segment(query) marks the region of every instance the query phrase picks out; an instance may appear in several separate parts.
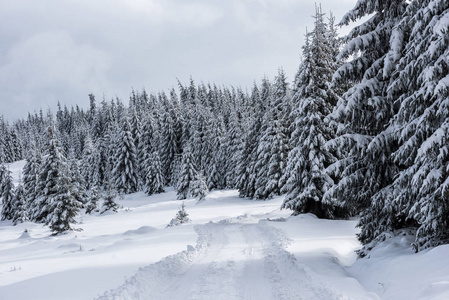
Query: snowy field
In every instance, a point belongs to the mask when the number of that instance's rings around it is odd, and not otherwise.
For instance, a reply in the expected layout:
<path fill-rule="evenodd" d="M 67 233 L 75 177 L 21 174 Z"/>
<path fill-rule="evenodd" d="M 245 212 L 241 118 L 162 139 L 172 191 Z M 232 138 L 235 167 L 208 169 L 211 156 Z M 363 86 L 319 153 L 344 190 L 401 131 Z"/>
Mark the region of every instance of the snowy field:
<path fill-rule="evenodd" d="M 287 299 L 449 299 L 449 246 L 442 246 L 415 254 L 409 246 L 410 240 L 407 236 L 391 239 L 370 253 L 369 258 L 357 259 L 354 251 L 360 247 L 356 237 L 356 220 L 342 221 L 321 220 L 310 214 L 291 217 L 289 211 L 280 211 L 282 197 L 267 201 L 256 201 L 239 198 L 236 190 L 213 191 L 200 203 L 193 199 L 185 201 L 186 209 L 192 222 L 178 227 L 165 227 L 177 212 L 181 202 L 176 200 L 176 193 L 172 189 L 166 193 L 149 197 L 142 193 L 133 194 L 117 200 L 122 207 L 118 213 L 83 215 L 78 218 L 80 230 L 52 237 L 49 228 L 28 222 L 13 227 L 10 222 L 0 222 L 0 300 L 21 299 L 46 300 L 59 299 Z M 10 165 L 16 179 L 23 162 Z"/>

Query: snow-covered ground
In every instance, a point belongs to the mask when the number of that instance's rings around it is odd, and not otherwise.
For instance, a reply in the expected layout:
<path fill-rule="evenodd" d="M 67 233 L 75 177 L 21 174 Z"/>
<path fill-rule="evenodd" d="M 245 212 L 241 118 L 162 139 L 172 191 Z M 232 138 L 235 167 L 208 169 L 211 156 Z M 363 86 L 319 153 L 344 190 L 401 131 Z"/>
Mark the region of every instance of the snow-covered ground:
<path fill-rule="evenodd" d="M 405 236 L 391 239 L 370 253 L 369 258 L 357 259 L 354 251 L 360 247 L 356 237 L 355 220 L 343 221 L 320 220 L 309 214 L 292 217 L 289 211 L 281 211 L 282 196 L 268 201 L 256 201 L 239 198 L 237 192 L 232 190 L 212 192 L 200 203 L 193 199 L 184 201 L 192 223 L 176 227 L 165 227 L 181 206 L 174 191 L 149 197 L 140 192 L 117 200 L 123 208 L 117 213 L 84 215 L 79 218 L 78 228 L 83 230 L 52 237 L 48 228 L 37 224 L 27 223 L 12 226 L 10 222 L 0 222 L 0 299 L 201 299 L 449 299 L 449 246 L 442 246 L 416 254 L 409 248 L 410 240 Z M 10 165 L 16 177 L 23 163 Z"/>

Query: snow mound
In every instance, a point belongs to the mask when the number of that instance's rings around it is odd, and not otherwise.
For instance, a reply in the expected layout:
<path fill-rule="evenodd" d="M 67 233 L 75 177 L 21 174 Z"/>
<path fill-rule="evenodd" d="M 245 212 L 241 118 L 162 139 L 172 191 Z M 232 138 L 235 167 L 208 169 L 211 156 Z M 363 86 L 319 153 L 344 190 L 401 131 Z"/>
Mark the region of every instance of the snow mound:
<path fill-rule="evenodd" d="M 449 299 L 449 245 L 445 245 L 416 253 L 411 249 L 410 244 L 413 240 L 413 236 L 406 235 L 393 237 L 376 246 L 367 257 L 357 260 L 353 265 L 348 268 L 349 273 L 360 281 L 367 289 L 377 293 L 383 299 L 425 299 Z"/>
<path fill-rule="evenodd" d="M 30 234 L 29 234 L 28 230 L 24 230 L 24 232 L 20 235 L 19 239 L 26 239 L 30 238 Z"/>
<path fill-rule="evenodd" d="M 210 243 L 208 239 L 210 236 L 206 234 L 202 233 L 199 237 L 196 247 L 191 246 L 187 247 L 187 251 L 183 251 L 174 255 L 168 256 L 156 263 L 139 269 L 137 273 L 126 281 L 123 285 L 114 290 L 107 291 L 101 296 L 97 298 L 99 300 L 118 299 L 164 299 L 160 296 L 166 293 L 168 288 L 167 283 L 171 282 L 173 277 L 181 273 L 185 272 L 195 258 L 199 256 L 207 248 Z"/>
<path fill-rule="evenodd" d="M 123 235 L 125 236 L 136 235 L 141 235 L 150 233 L 158 229 L 150 226 L 142 226 L 135 230 L 130 230 L 126 231 Z"/>

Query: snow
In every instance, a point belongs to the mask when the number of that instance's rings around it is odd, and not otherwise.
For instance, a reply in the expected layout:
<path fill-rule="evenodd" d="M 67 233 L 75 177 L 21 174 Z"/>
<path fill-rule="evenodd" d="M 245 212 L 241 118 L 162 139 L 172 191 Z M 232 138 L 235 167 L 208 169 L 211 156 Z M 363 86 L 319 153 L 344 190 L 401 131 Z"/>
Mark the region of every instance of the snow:
<path fill-rule="evenodd" d="M 378 248 L 374 248 L 367 259 L 363 259 L 359 260 L 348 269 L 349 273 L 358 278 L 361 284 L 380 295 L 382 299 L 449 299 L 449 245 L 440 246 L 429 250 L 425 250 L 415 254 L 410 247 L 410 243 L 414 241 L 413 236 L 398 236 L 386 241 Z"/>
<path fill-rule="evenodd" d="M 449 27 L 449 13 L 447 12 L 443 14 L 443 15 L 438 21 L 433 28 L 433 32 L 443 37 L 447 34 Z"/>
<path fill-rule="evenodd" d="M 122 206 L 117 213 L 85 215 L 78 217 L 76 226 L 79 230 L 52 237 L 49 228 L 29 222 L 13 226 L 7 221 L 0 222 L 0 300 L 13 299 L 272 299 L 449 299 L 449 244 L 414 254 L 410 246 L 413 237 L 407 236 L 394 237 L 373 249 L 367 258 L 357 259 L 354 251 L 361 247 L 356 238 L 356 220 L 322 220 L 309 213 L 290 217 L 290 211 L 279 209 L 284 199 L 280 197 L 265 201 L 257 201 L 240 198 L 235 190 L 212 191 L 201 203 L 194 199 L 183 200 L 191 222 L 177 227 L 166 227 L 178 210 L 182 202 L 177 200 L 175 191 L 168 189 L 167 193 L 151 196 L 135 193 L 116 200 Z M 24 162 L 9 165 L 16 180 Z"/>

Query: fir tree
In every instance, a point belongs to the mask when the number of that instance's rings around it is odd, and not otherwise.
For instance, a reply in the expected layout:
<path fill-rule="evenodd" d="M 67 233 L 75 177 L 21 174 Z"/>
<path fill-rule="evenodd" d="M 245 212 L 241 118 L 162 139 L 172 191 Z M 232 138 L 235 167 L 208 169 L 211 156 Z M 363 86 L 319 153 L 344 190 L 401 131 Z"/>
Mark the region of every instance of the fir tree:
<path fill-rule="evenodd" d="M 165 182 L 162 170 L 160 158 L 158 151 L 154 151 L 154 152 L 146 154 L 146 159 L 144 163 L 145 173 L 144 182 L 144 186 L 145 192 L 149 195 L 160 193 L 164 192 L 164 182 Z"/>
<path fill-rule="evenodd" d="M 109 141 L 107 137 L 102 137 L 97 140 L 93 149 L 92 154 L 84 158 L 89 165 L 90 170 L 88 170 L 89 176 L 90 186 L 97 187 L 104 187 L 106 184 L 106 175 L 107 171 L 110 166 L 110 153 Z"/>
<path fill-rule="evenodd" d="M 33 214 L 33 220 L 44 223 L 50 227 L 54 234 L 60 233 L 72 229 L 71 224 L 76 224 L 75 217 L 83 205 L 77 199 L 76 191 L 73 186 L 69 168 L 67 161 L 62 152 L 59 145 L 59 141 L 55 135 L 54 128 L 50 125 L 48 133 L 49 142 L 48 143 L 48 153 L 45 157 L 42 163 L 41 170 L 37 184 L 38 196 Z"/>
<path fill-rule="evenodd" d="M 136 151 L 128 120 L 124 120 L 118 143 L 117 152 L 115 158 L 115 166 L 112 172 L 115 186 L 119 193 L 123 193 L 128 194 L 136 192 L 138 189 L 138 167 Z"/>
<path fill-rule="evenodd" d="M 284 117 L 283 106 L 287 99 L 287 85 L 285 75 L 282 69 L 280 69 L 273 86 L 273 90 L 269 97 L 269 107 L 267 112 L 264 117 L 265 129 L 260 138 L 257 151 L 257 161 L 255 167 L 257 171 L 255 182 L 255 194 L 256 198 L 261 199 L 271 198 L 275 195 L 280 195 L 280 191 L 282 187 L 280 179 L 285 170 L 288 149 L 286 137 L 287 127 Z"/>
<path fill-rule="evenodd" d="M 178 226 L 182 224 L 189 223 L 190 221 L 190 219 L 188 217 L 188 213 L 186 212 L 184 202 L 183 202 L 176 215 L 175 218 L 173 218 L 167 226 L 168 227 Z"/>
<path fill-rule="evenodd" d="M 182 155 L 181 168 L 176 188 L 177 188 L 177 194 L 178 200 L 182 200 L 192 196 L 191 191 L 192 193 L 192 186 L 198 179 L 199 174 L 196 165 L 193 160 L 193 156 L 189 145 L 188 143 L 185 147 Z"/>
<path fill-rule="evenodd" d="M 98 189 L 98 188 L 93 187 L 90 194 L 89 200 L 85 206 L 85 210 L 86 214 L 90 214 L 93 212 L 97 212 L 99 211 L 98 206 L 98 202 L 100 199 L 101 198 Z"/>
<path fill-rule="evenodd" d="M 333 143 L 342 155 L 334 166 L 333 173 L 340 179 L 327 194 L 326 198 L 330 201 L 334 199 L 343 203 L 350 214 L 355 215 L 366 209 L 370 206 L 373 196 L 391 183 L 396 168 L 391 160 L 392 144 L 385 139 L 386 135 L 380 135 L 390 121 L 393 113 L 394 105 L 394 100 L 386 97 L 392 69 L 386 67 L 385 62 L 389 49 L 389 42 L 395 27 L 401 19 L 407 5 L 407 1 L 360 0 L 352 10 L 344 16 L 340 24 L 344 25 L 368 15 L 373 15 L 368 20 L 354 28 L 345 39 L 346 43 L 341 52 L 339 58 L 346 61 L 334 74 L 333 79 L 336 91 L 346 86 L 349 81 L 355 85 L 348 89 L 338 103 L 333 117 L 340 123 L 336 138 Z"/>
<path fill-rule="evenodd" d="M 14 205 L 13 209 L 14 213 L 12 220 L 14 225 L 28 221 L 28 206 L 26 200 L 25 194 L 24 193 L 24 189 L 22 184 L 19 184 L 15 189 L 15 197 L 13 201 Z"/>
<path fill-rule="evenodd" d="M 288 166 L 286 184 L 284 191 L 288 193 L 282 207 L 294 210 L 295 213 L 306 212 L 311 212 L 319 217 L 330 218 L 335 217 L 335 209 L 342 205 L 336 201 L 323 198 L 333 185 L 333 180 L 326 169 L 336 160 L 327 147 L 327 142 L 335 137 L 329 125 L 327 116 L 331 113 L 335 97 L 330 87 L 334 59 L 332 49 L 327 38 L 328 30 L 321 8 L 317 8 L 315 18 L 315 29 L 306 35 L 306 43 L 303 49 L 304 60 L 298 71 L 296 78 L 293 102 L 296 106 L 294 126 L 290 143 L 293 147 L 288 158 Z"/>
<path fill-rule="evenodd" d="M 118 212 L 119 206 L 115 201 L 115 199 L 117 195 L 112 186 L 111 178 L 109 174 L 111 172 L 107 172 L 106 188 L 104 196 L 104 200 L 101 209 L 101 214 L 105 213 L 105 212 L 110 210 L 114 212 Z"/>
<path fill-rule="evenodd" d="M 448 80 L 449 64 L 448 57 L 449 41 L 447 37 L 447 19 L 449 15 L 449 4 L 445 1 L 435 1 L 417 1 L 411 2 L 401 20 L 393 29 L 390 40 L 389 49 L 384 62 L 384 76 L 390 79 L 387 91 L 387 98 L 395 102 L 397 109 L 388 127 L 374 139 L 373 146 L 391 149 L 391 160 L 396 167 L 390 176 L 393 180 L 373 196 L 370 207 L 364 212 L 360 221 L 361 231 L 359 238 L 366 245 L 367 250 L 383 238 L 383 233 L 410 227 L 418 228 L 414 248 L 419 250 L 449 242 L 448 234 L 449 230 L 447 218 L 449 212 L 448 191 L 449 158 L 447 145 L 449 124 Z"/>
<path fill-rule="evenodd" d="M 224 137 L 224 127 L 223 120 L 220 116 L 217 120 L 212 121 L 211 127 L 210 138 L 210 145 L 211 149 L 215 149 L 212 152 L 212 157 L 207 170 L 207 186 L 209 190 L 216 189 L 221 189 L 225 187 L 224 174 L 225 165 L 224 158 L 222 154 L 224 150 L 222 144 L 222 140 Z"/>
<path fill-rule="evenodd" d="M 78 200 L 79 199 L 78 190 L 73 186 L 68 169 L 62 169 L 57 179 L 57 185 L 54 190 L 54 193 L 50 195 L 51 199 L 49 212 L 46 219 L 46 223 L 55 234 L 61 233 L 73 229 L 71 224 L 76 224 L 75 218 L 82 207 L 83 209 L 83 203 Z"/>
<path fill-rule="evenodd" d="M 92 186 L 93 180 L 95 177 L 93 173 L 96 168 L 94 164 L 95 162 L 93 158 L 93 154 L 94 150 L 93 147 L 93 143 L 91 137 L 88 135 L 85 142 L 81 163 L 81 174 L 83 178 L 84 186 L 88 191 Z"/>
<path fill-rule="evenodd" d="M 204 175 L 200 172 L 196 180 L 192 182 L 191 186 L 191 190 L 190 193 L 192 197 L 197 198 L 198 198 L 198 202 L 204 200 L 209 191 L 206 182 Z"/>
<path fill-rule="evenodd" d="M 237 184 L 237 171 L 243 145 L 242 125 L 241 112 L 236 108 L 231 112 L 230 126 L 229 130 L 224 138 L 222 145 L 226 151 L 225 158 L 227 162 L 226 167 L 226 172 L 225 176 L 226 180 L 226 188 L 235 188 Z"/>
<path fill-rule="evenodd" d="M 4 190 L 5 184 L 5 183 L 8 179 L 9 170 L 8 169 L 4 162 L 1 160 L 2 158 L 0 157 L 0 195 L 2 195 Z"/>
<path fill-rule="evenodd" d="M 81 175 L 79 167 L 78 162 L 75 158 L 71 158 L 69 162 L 69 174 L 73 191 L 72 192 L 78 202 L 82 203 L 83 205 L 87 203 L 89 197 L 85 188 L 86 184 L 83 177 Z"/>
<path fill-rule="evenodd" d="M 166 103 L 168 111 L 165 111 L 162 116 L 161 136 L 162 136 L 160 147 L 159 153 L 161 154 L 161 159 L 162 169 L 164 173 L 164 177 L 167 182 L 170 182 L 173 172 L 173 162 L 175 157 L 178 153 L 179 142 L 175 127 L 176 125 L 171 115 L 175 113 L 170 113 L 174 108 L 170 106 Z"/>
<path fill-rule="evenodd" d="M 137 149 L 138 162 L 140 166 L 140 174 L 142 181 L 144 181 L 145 167 L 143 166 L 147 153 L 151 150 L 156 139 L 157 131 L 155 127 L 154 121 L 151 114 L 147 114 L 142 120 L 142 129 L 140 132 L 139 142 L 140 140 L 139 146 Z"/>
<path fill-rule="evenodd" d="M 2 200 L 1 220 L 12 220 L 15 213 L 14 208 L 14 201 L 16 197 L 15 192 L 11 171 L 7 170 L 5 166 L 0 167 L 4 170 L 1 182 Z"/>

